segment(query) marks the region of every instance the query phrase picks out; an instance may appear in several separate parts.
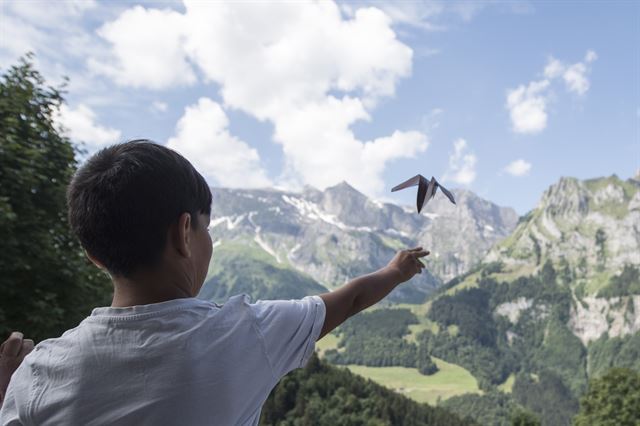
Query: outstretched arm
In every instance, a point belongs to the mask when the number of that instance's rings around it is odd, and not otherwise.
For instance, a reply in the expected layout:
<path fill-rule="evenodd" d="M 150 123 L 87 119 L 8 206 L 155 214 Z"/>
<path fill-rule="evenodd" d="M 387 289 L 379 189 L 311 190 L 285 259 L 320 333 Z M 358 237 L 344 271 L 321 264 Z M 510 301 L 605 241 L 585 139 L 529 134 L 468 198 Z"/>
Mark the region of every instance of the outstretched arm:
<path fill-rule="evenodd" d="M 383 299 L 387 295 L 399 284 L 408 280 L 416 274 L 421 272 L 424 267 L 419 258 L 426 256 L 430 253 L 419 247 L 413 249 L 399 251 L 387 266 L 375 272 L 355 278 L 351 281 L 333 292 L 321 294 L 320 296 L 323 300 L 326 308 L 326 314 L 324 324 L 318 340 L 326 335 L 350 317 Z"/>

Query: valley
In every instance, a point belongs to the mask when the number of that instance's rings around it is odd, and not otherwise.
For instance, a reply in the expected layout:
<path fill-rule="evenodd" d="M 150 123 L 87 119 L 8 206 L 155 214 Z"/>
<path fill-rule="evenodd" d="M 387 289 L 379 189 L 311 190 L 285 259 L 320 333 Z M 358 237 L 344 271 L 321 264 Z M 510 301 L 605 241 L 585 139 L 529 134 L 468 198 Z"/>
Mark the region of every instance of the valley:
<path fill-rule="evenodd" d="M 640 182 L 636 179 L 621 180 L 615 176 L 583 181 L 565 177 L 545 191 L 537 207 L 517 220 L 509 209 L 498 207 L 470 193 L 455 193 L 461 201 L 459 210 L 447 211 L 449 205 L 433 203 L 422 217 L 397 206 L 373 202 L 344 183 L 323 192 L 307 188 L 303 194 L 218 190 L 217 195 L 225 200 L 212 223 L 214 254 L 209 277 L 200 297 L 220 300 L 237 291 L 247 292 L 255 298 L 295 298 L 336 288 L 349 279 L 383 266 L 398 248 L 420 245 L 433 249 L 426 266 L 432 273 L 401 285 L 385 301 L 352 318 L 316 345 L 320 357 L 422 403 L 440 404 L 464 417 L 474 412 L 469 407 L 483 407 L 476 421 L 491 419 L 491 424 L 509 424 L 510 413 L 525 408 L 547 425 L 569 425 L 589 380 L 616 366 L 640 370 Z M 468 249 L 478 243 L 484 251 Z"/>

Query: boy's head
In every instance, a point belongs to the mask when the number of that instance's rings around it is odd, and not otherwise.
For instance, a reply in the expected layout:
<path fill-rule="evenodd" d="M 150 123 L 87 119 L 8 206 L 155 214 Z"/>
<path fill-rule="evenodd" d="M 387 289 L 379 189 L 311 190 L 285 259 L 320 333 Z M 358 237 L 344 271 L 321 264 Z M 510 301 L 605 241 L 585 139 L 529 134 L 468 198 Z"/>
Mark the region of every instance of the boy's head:
<path fill-rule="evenodd" d="M 108 270 L 114 276 L 129 277 L 142 268 L 153 268 L 162 263 L 168 247 L 179 256 L 190 258 L 197 269 L 197 278 L 203 280 L 211 254 L 211 241 L 207 231 L 212 199 L 212 195 L 205 180 L 184 157 L 172 150 L 146 140 L 136 140 L 103 149 L 91 157 L 76 173 L 67 189 L 67 199 L 70 224 L 90 258 Z"/>

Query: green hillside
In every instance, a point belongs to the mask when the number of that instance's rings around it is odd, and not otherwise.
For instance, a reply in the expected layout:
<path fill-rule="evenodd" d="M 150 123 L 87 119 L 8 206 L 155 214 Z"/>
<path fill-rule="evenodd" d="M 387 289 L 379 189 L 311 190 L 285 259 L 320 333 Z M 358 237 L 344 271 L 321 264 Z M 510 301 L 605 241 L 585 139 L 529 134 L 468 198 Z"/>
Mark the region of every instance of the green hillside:
<path fill-rule="evenodd" d="M 442 295 L 432 302 L 428 317 L 442 327 L 454 324 L 458 327 L 457 335 L 425 333 L 421 336 L 430 354 L 455 362 L 470 370 L 480 381 L 483 388 L 511 391 L 513 400 L 525 406 L 539 415 L 545 424 L 568 424 L 577 410 L 579 397 L 585 393 L 588 377 L 595 377 L 614 366 L 640 369 L 640 334 L 627 332 L 619 337 L 609 336 L 606 332 L 598 339 L 582 343 L 575 328 L 580 326 L 576 312 L 588 302 L 575 299 L 570 284 L 548 261 L 537 275 L 518 278 L 510 282 L 499 282 L 494 278 L 501 275 L 500 271 L 489 272 L 476 282 L 477 288 L 462 289 L 451 295 Z M 630 288 L 627 284 L 630 277 L 637 277 L 637 268 L 627 266 L 624 272 L 611 278 L 606 288 L 614 288 L 619 298 L 612 302 L 602 299 L 597 306 L 612 307 L 607 321 L 633 321 L 634 292 L 621 293 Z M 588 299 L 593 304 L 595 299 Z"/>
<path fill-rule="evenodd" d="M 253 300 L 262 299 L 297 299 L 305 296 L 324 293 L 328 290 L 311 278 L 283 264 L 278 264 L 272 256 L 265 252 L 257 245 L 243 244 L 231 242 L 215 246 L 207 278 L 198 297 L 204 299 L 222 303 L 231 296 L 243 293 L 250 295 Z"/>
<path fill-rule="evenodd" d="M 414 425 L 444 426 L 465 425 L 477 425 L 473 420 L 461 418 L 445 409 L 418 403 L 369 380 L 363 378 L 344 369 L 334 367 L 313 356 L 305 368 L 296 370 L 285 377 L 271 393 L 262 410 L 261 425 L 316 425 L 320 426 L 361 425 L 387 425 L 391 426 Z"/>
<path fill-rule="evenodd" d="M 425 402 L 431 404 L 435 404 L 457 395 L 468 394 L 477 394 L 481 393 L 476 379 L 465 369 L 455 364 L 449 363 L 433 356 L 434 362 L 438 369 L 437 373 L 428 376 L 421 374 L 416 368 L 396 367 L 372 367 L 356 365 L 346 365 L 349 370 L 406 396 L 418 402 Z"/>

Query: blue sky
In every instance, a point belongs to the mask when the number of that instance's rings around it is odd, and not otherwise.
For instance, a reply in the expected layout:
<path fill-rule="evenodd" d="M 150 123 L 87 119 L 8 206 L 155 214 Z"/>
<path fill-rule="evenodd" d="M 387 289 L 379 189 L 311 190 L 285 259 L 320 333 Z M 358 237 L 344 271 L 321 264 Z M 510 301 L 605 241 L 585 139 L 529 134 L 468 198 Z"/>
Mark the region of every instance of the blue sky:
<path fill-rule="evenodd" d="M 513 207 L 521 214 L 534 207 L 545 189 L 563 176 L 589 178 L 614 174 L 628 179 L 640 166 L 640 6 L 638 2 L 368 2 L 250 3 L 154 2 L 112 4 L 86 1 L 62 1 L 58 10 L 44 9 L 44 3 L 1 1 L 0 66 L 5 69 L 27 50 L 35 51 L 38 68 L 53 82 L 69 75 L 68 104 L 60 113 L 59 122 L 74 141 L 84 141 L 90 150 L 129 138 L 147 137 L 177 149 L 190 159 L 213 185 L 244 187 L 273 186 L 294 189 L 308 183 L 321 188 L 346 180 L 372 197 L 408 204 L 413 203 L 413 193 L 388 193 L 392 186 L 417 173 L 436 176 L 452 188 L 465 187 L 498 204 Z"/>

